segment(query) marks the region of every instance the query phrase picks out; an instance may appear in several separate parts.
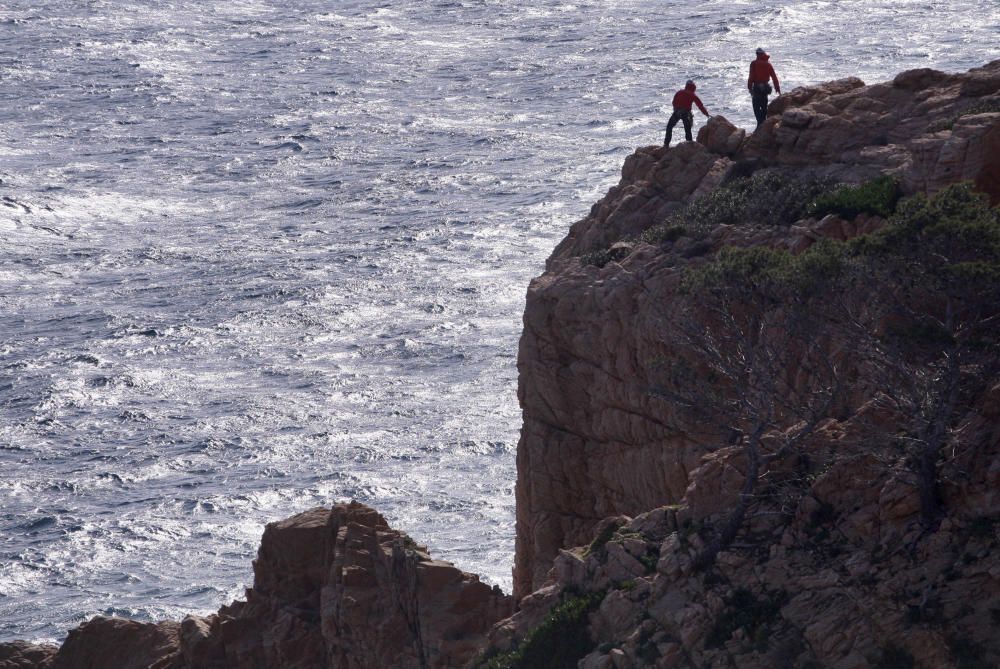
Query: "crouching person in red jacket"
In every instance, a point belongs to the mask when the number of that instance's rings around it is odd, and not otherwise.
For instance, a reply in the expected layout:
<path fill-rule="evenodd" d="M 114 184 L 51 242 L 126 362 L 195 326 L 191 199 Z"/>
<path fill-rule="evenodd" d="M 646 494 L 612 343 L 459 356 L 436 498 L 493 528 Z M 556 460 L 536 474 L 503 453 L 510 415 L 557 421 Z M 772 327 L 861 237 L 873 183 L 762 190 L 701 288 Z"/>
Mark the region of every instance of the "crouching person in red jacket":
<path fill-rule="evenodd" d="M 672 103 L 674 111 L 667 124 L 664 145 L 669 147 L 672 137 L 673 129 L 678 120 L 682 121 L 687 141 L 693 141 L 692 135 L 693 115 L 691 110 L 692 104 L 696 104 L 700 110 L 706 117 L 710 116 L 699 97 L 695 94 L 696 86 L 692 80 L 688 80 L 684 88 L 675 94 Z"/>

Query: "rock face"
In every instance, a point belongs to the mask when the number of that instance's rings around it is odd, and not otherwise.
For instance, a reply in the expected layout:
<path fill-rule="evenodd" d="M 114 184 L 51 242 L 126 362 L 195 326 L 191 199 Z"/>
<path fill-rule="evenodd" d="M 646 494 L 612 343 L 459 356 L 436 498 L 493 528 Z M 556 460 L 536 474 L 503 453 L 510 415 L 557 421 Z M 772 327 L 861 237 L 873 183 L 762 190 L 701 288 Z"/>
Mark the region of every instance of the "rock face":
<path fill-rule="evenodd" d="M 796 90 L 773 100 L 764 126 L 748 138 L 721 117 L 714 117 L 699 132 L 698 142 L 639 149 L 625 160 L 621 181 L 577 223 L 547 261 L 546 272 L 530 284 L 519 355 L 519 393 L 524 419 L 518 454 L 515 596 L 520 598 L 543 585 L 559 549 L 588 544 L 600 519 L 620 514 L 635 515 L 682 499 L 710 443 L 721 438 L 655 394 L 657 364 L 678 355 L 677 346 L 662 336 L 681 269 L 726 245 L 777 247 L 800 252 L 822 237 L 849 238 L 876 229 L 882 222 L 876 218 L 802 220 L 782 230 L 721 226 L 702 239 L 680 237 L 669 254 L 642 241 L 641 235 L 724 182 L 762 170 L 790 174 L 808 174 L 854 184 L 885 174 L 897 178 L 906 193 L 932 193 L 955 181 L 971 180 L 996 203 L 1000 198 L 1000 60 L 965 74 L 951 75 L 931 70 L 906 71 L 891 82 L 868 86 L 854 78 Z"/>
<path fill-rule="evenodd" d="M 893 474 L 856 450 L 815 481 L 787 524 L 761 522 L 753 531 L 773 534 L 773 543 L 761 553 L 743 548 L 719 554 L 715 568 L 706 572 L 693 568 L 702 545 L 695 530 L 705 510 L 696 505 L 659 508 L 627 520 L 600 545 L 558 553 L 548 585 L 522 600 L 521 611 L 493 629 L 491 652 L 504 652 L 526 638 L 555 604 L 595 592 L 600 600 L 582 624 L 590 643 L 577 666 L 586 669 L 709 667 L 772 669 L 776 667 L 914 667 L 930 669 L 1000 666 L 1000 650 L 996 632 L 1000 591 L 1000 497 L 1000 438 L 994 426 L 1000 415 L 969 415 L 965 423 L 983 449 L 966 462 L 973 480 L 948 495 L 960 520 L 948 521 L 926 536 L 912 522 L 917 500 Z M 694 487 L 717 475 L 707 469 L 692 473 Z M 830 425 L 830 431 L 850 430 L 850 425 Z"/>
<path fill-rule="evenodd" d="M 452 668 L 464 666 L 480 649 L 492 624 L 512 613 L 512 599 L 447 563 L 436 561 L 403 533 L 392 530 L 375 510 L 353 502 L 330 509 L 315 509 L 267 526 L 254 566 L 255 581 L 244 602 L 237 602 L 206 618 L 189 616 L 182 622 L 145 623 L 97 617 L 72 631 L 60 649 L 13 644 L 0 647 L 0 667 L 15 669 L 240 669 L 244 668 L 367 669 L 374 667 Z"/>

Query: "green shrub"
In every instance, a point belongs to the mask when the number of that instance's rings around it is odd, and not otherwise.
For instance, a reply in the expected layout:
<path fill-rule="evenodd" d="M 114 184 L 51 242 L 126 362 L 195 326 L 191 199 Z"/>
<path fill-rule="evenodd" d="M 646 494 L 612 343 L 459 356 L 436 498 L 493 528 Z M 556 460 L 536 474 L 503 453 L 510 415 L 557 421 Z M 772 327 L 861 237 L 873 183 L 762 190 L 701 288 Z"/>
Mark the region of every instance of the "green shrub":
<path fill-rule="evenodd" d="M 615 521 L 610 521 L 602 527 L 600 532 L 595 537 L 585 551 L 583 556 L 587 556 L 602 549 L 616 534 L 623 524 Z"/>
<path fill-rule="evenodd" d="M 793 176 L 786 172 L 759 171 L 749 176 L 736 178 L 709 192 L 640 234 L 637 240 L 651 244 L 672 243 L 685 236 L 700 240 L 719 225 L 774 226 L 787 226 L 803 218 L 818 197 L 831 191 L 835 185 L 832 180 L 825 178 Z M 580 256 L 585 263 L 602 267 L 614 258 L 609 249 L 599 249 Z M 699 246 L 686 255 L 701 255 L 712 247 L 708 244 Z"/>
<path fill-rule="evenodd" d="M 1000 345 L 995 327 L 980 321 L 1000 298 L 1000 209 L 990 206 L 985 196 L 973 190 L 971 183 L 951 185 L 933 196 L 918 195 L 901 202 L 886 226 L 874 233 L 847 241 L 847 260 L 868 267 L 871 281 L 902 292 L 897 293 L 912 298 L 910 315 L 890 321 L 886 332 L 890 339 L 908 350 L 931 352 L 958 345 L 955 334 L 961 332 L 963 350 L 985 352 Z M 939 304 L 947 304 L 952 314 L 946 317 Z"/>
<path fill-rule="evenodd" d="M 687 272 L 681 288 L 691 292 L 707 289 L 733 287 L 753 288 L 767 292 L 786 292 L 790 290 L 802 294 L 810 294 L 820 291 L 832 281 L 842 270 L 846 248 L 843 243 L 830 240 L 824 240 L 813 245 L 799 255 L 793 255 L 787 251 L 763 247 L 724 247 L 711 262 Z"/>
<path fill-rule="evenodd" d="M 873 234 L 856 238 L 851 243 L 854 250 L 864 255 L 899 255 L 933 249 L 938 245 L 963 246 L 978 256 L 977 261 L 1000 260 L 1000 211 L 990 206 L 985 196 L 975 191 L 969 182 L 951 185 L 933 196 L 918 195 L 899 203 L 898 210 L 886 227 Z M 972 258 L 966 257 L 959 259 L 968 263 Z"/>
<path fill-rule="evenodd" d="M 798 177 L 775 171 L 759 171 L 750 176 L 736 178 L 711 191 L 642 233 L 638 239 L 651 244 L 673 242 L 683 236 L 699 239 L 719 225 L 777 226 L 791 224 L 805 216 L 809 207 L 817 197 L 833 189 L 832 180 L 810 177 Z"/>
<path fill-rule="evenodd" d="M 648 553 L 638 558 L 639 562 L 643 565 L 647 572 L 651 572 L 655 570 L 659 559 L 659 555 L 658 551 L 653 553 Z"/>
<path fill-rule="evenodd" d="M 901 195 L 898 182 L 890 177 L 884 176 L 857 186 L 843 186 L 832 192 L 820 195 L 809 208 L 809 213 L 818 218 L 832 213 L 846 219 L 852 219 L 863 213 L 872 214 L 887 218 L 894 212 Z"/>
<path fill-rule="evenodd" d="M 687 230 L 685 226 L 668 221 L 667 223 L 656 225 L 646 230 L 640 235 L 639 239 L 644 242 L 649 244 L 653 244 L 673 242 L 687 234 Z"/>
<path fill-rule="evenodd" d="M 477 666 L 481 669 L 575 669 L 578 661 L 597 647 L 588 632 L 588 615 L 603 601 L 604 591 L 569 597 L 554 607 L 540 625 L 529 633 L 518 649 L 499 655 L 481 658 Z"/>
<path fill-rule="evenodd" d="M 606 264 L 612 260 L 612 255 L 609 249 L 600 249 L 583 254 L 579 259 L 585 264 L 603 268 Z"/>
<path fill-rule="evenodd" d="M 783 173 L 769 171 L 756 173 L 749 177 L 736 179 L 714 190 L 692 203 L 676 215 L 690 226 L 709 230 L 721 224 L 763 226 L 789 225 L 802 218 L 815 199 L 832 188 L 833 182 L 827 179 L 789 176 Z"/>

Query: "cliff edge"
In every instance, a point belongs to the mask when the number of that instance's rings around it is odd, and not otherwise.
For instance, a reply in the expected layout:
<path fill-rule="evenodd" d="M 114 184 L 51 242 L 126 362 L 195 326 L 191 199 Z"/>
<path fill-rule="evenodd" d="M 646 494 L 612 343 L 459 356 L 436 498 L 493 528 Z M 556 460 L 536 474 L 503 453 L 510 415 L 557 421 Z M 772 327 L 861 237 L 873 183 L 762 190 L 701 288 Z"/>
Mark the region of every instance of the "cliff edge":
<path fill-rule="evenodd" d="M 650 392 L 659 385 L 657 361 L 675 356 L 678 343 L 665 338 L 665 328 L 685 265 L 700 263 L 726 246 L 764 246 L 801 252 L 820 238 L 850 238 L 880 227 L 883 218 L 871 213 L 822 221 L 793 206 L 794 189 L 781 184 L 861 183 L 886 175 L 895 180 L 903 194 L 933 193 L 957 181 L 970 181 L 995 204 L 1000 202 L 1000 60 L 964 74 L 951 75 L 927 69 L 904 72 L 890 82 L 870 85 L 853 78 L 795 90 L 772 101 L 766 123 L 751 137 L 717 116 L 699 131 L 697 143 L 641 148 L 625 160 L 621 181 L 576 224 L 548 260 L 546 272 L 529 285 L 519 356 L 519 392 L 524 418 L 517 458 L 517 541 L 514 587 L 518 599 L 543 585 L 558 550 L 590 542 L 601 519 L 621 514 L 634 515 L 682 500 L 704 455 L 716 445 L 719 437 L 662 392 Z M 693 236 L 685 228 L 690 206 L 729 184 L 737 186 L 707 205 L 718 208 L 741 196 L 739 187 L 755 174 L 758 209 L 745 208 L 727 222 L 723 216 Z M 674 234 L 678 239 L 666 246 L 661 242 Z"/>

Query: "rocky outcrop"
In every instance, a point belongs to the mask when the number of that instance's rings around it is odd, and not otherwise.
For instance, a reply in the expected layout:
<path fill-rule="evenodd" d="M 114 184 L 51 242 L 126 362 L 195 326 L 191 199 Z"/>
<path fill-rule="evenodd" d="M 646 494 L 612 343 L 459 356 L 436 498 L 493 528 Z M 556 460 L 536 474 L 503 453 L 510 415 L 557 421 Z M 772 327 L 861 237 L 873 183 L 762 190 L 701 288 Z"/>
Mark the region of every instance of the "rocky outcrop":
<path fill-rule="evenodd" d="M 738 547 L 719 556 L 715 569 L 698 573 L 693 560 L 702 547 L 695 528 L 719 512 L 718 500 L 703 492 L 721 477 L 712 459 L 695 471 L 683 506 L 652 511 L 624 524 L 602 549 L 585 557 L 564 550 L 557 559 L 552 589 L 606 589 L 609 593 L 591 620 L 593 639 L 617 645 L 629 662 L 608 664 L 609 651 L 596 652 L 581 666 L 649 666 L 643 657 L 656 656 L 655 666 L 682 666 L 681 657 L 697 666 L 777 667 L 784 666 L 870 667 L 875 666 L 956 667 L 997 665 L 1000 655 L 995 633 L 1000 582 L 1000 449 L 1000 385 L 995 385 L 967 409 L 958 427 L 969 447 L 948 467 L 963 473 L 942 491 L 950 516 L 931 532 L 914 522 L 919 500 L 904 471 L 885 465 L 866 443 L 863 414 L 845 422 L 829 421 L 810 450 L 817 458 L 821 449 L 836 449 L 836 462 L 815 479 L 783 521 L 758 516 L 747 532 L 763 538 L 756 548 Z"/>
<path fill-rule="evenodd" d="M 1000 172 L 1000 155 L 996 150 L 1000 129 L 1000 60 L 964 74 L 951 75 L 925 68 L 901 73 L 891 82 L 867 86 L 857 79 L 848 79 L 794 91 L 775 100 L 769 108 L 769 117 L 742 149 L 739 157 L 764 159 L 777 164 L 807 166 L 828 165 L 859 174 L 872 170 L 898 176 L 910 192 L 935 192 L 947 184 L 962 180 L 972 181 L 996 203 L 1000 201 L 996 175 Z"/>
<path fill-rule="evenodd" d="M 919 500 L 905 468 L 890 465 L 870 446 L 870 418 L 862 411 L 843 421 L 829 420 L 804 453 L 807 459 L 828 462 L 800 493 L 750 518 L 744 541 L 719 554 L 713 567 L 698 567 L 698 558 L 705 547 L 699 529 L 731 508 L 744 466 L 738 449 L 717 450 L 690 474 L 691 482 L 681 504 L 658 508 L 635 517 L 606 519 L 587 547 L 558 551 L 546 585 L 522 600 L 520 612 L 494 627 L 486 657 L 534 643 L 548 613 L 560 604 L 594 598 L 575 635 L 587 643 L 577 649 L 581 669 L 638 669 L 644 667 L 738 667 L 748 669 L 783 667 L 909 667 L 933 669 L 1000 666 L 1000 645 L 996 632 L 1000 617 L 1000 384 L 993 385 L 965 409 L 955 428 L 966 446 L 947 466 L 943 496 L 949 517 L 932 530 L 916 522 Z"/>
<path fill-rule="evenodd" d="M 520 598 L 543 585 L 559 550 L 588 543 L 600 519 L 621 514 L 632 516 L 656 507 L 681 501 L 704 454 L 725 438 L 652 391 L 660 383 L 657 367 L 684 354 L 663 335 L 682 270 L 727 245 L 776 247 L 801 252 L 822 237 L 845 239 L 877 229 L 883 222 L 877 217 L 803 219 L 782 227 L 721 226 L 697 237 L 681 235 L 666 249 L 643 241 L 644 233 L 682 214 L 685 206 L 733 179 L 763 171 L 857 183 L 882 175 L 895 176 L 907 193 L 931 193 L 959 180 L 971 180 L 995 202 L 1000 200 L 1000 60 L 965 74 L 951 75 L 929 70 L 907 71 L 888 83 L 867 86 L 856 78 L 800 89 L 774 99 L 766 123 L 748 138 L 721 117 L 714 117 L 699 131 L 699 142 L 639 149 L 625 160 L 621 181 L 577 223 L 547 261 L 546 272 L 529 285 L 519 357 L 519 393 L 524 419 L 518 454 L 515 596 Z"/>
<path fill-rule="evenodd" d="M 99 616 L 72 631 L 60 649 L 24 645 L 0 645 L 0 667 L 51 669 L 238 669 L 283 667 L 301 669 L 392 667 L 422 669 L 462 667 L 479 651 L 492 624 L 512 613 L 512 599 L 448 563 L 435 560 L 403 533 L 392 530 L 376 511 L 353 502 L 330 509 L 315 509 L 267 526 L 254 566 L 255 580 L 244 602 L 237 602 L 206 618 L 189 616 L 182 622 L 145 623 Z"/>
<path fill-rule="evenodd" d="M 17 641 L 0 645 L 0 669 L 31 669 L 42 666 L 49 666 L 58 651 L 58 647 L 50 645 L 38 645 L 20 641 Z"/>
<path fill-rule="evenodd" d="M 50 665 L 51 669 L 96 669 L 106 667 L 114 667 L 122 669 L 180 669 L 186 666 L 183 660 L 180 635 L 181 625 L 175 622 L 145 623 L 124 619 L 96 617 L 72 630 Z"/>
<path fill-rule="evenodd" d="M 701 548 L 692 507 L 654 509 L 627 522 L 603 545 L 586 550 L 561 551 L 555 560 L 551 583 L 524 600 L 521 612 L 496 627 L 489 653 L 501 653 L 524 641 L 555 605 L 594 592 L 600 600 L 582 625 L 589 643 L 578 665 L 584 669 L 638 669 L 644 667 L 730 667 L 769 669 L 776 667 L 919 667 L 927 669 L 998 666 L 1000 652 L 995 632 L 1000 591 L 1000 541 L 994 505 L 986 513 L 948 522 L 916 543 L 918 531 L 910 522 L 916 503 L 890 476 L 872 476 L 872 463 L 859 456 L 818 479 L 789 524 L 765 528 L 774 533 L 774 543 L 763 552 L 739 550 L 721 553 L 715 569 L 702 573 L 692 567 Z M 999 456 L 994 439 L 989 457 Z"/>

